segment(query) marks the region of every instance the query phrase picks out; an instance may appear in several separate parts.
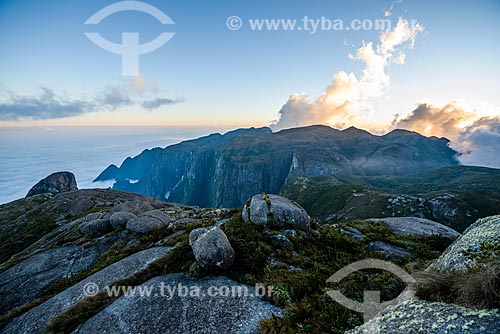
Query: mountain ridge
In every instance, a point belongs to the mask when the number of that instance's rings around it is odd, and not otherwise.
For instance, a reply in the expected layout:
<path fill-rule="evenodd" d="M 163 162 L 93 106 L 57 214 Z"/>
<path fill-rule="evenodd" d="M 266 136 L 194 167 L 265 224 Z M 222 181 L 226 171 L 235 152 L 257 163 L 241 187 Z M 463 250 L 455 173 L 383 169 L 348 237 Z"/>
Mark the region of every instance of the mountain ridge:
<path fill-rule="evenodd" d="M 267 127 L 259 128 L 237 129 L 224 134 L 213 134 L 162 148 L 147 149 L 134 158 L 127 157 L 119 168 L 109 167 L 97 177 L 95 181 L 115 180 L 114 189 L 136 192 L 165 200 L 210 207 L 230 207 L 241 206 L 249 196 L 261 192 L 278 193 L 285 183 L 291 182 L 300 177 L 314 177 L 323 175 L 344 176 L 407 176 L 443 167 L 457 165 L 456 152 L 448 146 L 448 139 L 423 136 L 417 133 L 405 132 L 405 136 L 380 136 L 352 127 L 341 131 L 324 125 L 315 125 L 307 127 L 295 128 L 273 132 Z"/>

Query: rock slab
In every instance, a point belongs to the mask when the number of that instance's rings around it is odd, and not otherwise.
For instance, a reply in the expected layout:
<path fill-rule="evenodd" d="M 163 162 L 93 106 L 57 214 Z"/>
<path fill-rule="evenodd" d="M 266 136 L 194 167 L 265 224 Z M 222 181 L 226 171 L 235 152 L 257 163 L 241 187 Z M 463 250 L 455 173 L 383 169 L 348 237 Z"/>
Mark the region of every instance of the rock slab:
<path fill-rule="evenodd" d="M 230 290 L 234 287 L 236 291 L 243 287 L 254 293 L 254 287 L 244 286 L 225 277 L 213 277 L 201 279 L 194 279 L 182 274 L 173 274 L 154 278 L 141 286 L 153 287 L 153 296 L 147 297 L 135 296 L 121 297 L 98 314 L 90 319 L 75 330 L 74 334 L 122 333 L 120 334 L 153 333 L 205 334 L 221 333 L 246 334 L 259 332 L 259 321 L 270 318 L 273 314 L 283 316 L 282 310 L 262 300 L 257 296 L 230 296 L 215 295 L 208 290 L 217 291 Z M 167 293 L 162 297 L 159 289 L 161 285 L 173 288 L 186 287 L 190 292 L 186 295 L 176 291 L 171 296 Z"/>

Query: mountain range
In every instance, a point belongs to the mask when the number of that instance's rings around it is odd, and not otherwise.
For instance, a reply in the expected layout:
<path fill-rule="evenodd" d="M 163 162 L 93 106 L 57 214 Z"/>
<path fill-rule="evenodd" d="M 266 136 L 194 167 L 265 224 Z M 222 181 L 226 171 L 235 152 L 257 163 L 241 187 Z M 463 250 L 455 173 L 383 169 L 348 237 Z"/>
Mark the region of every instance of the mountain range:
<path fill-rule="evenodd" d="M 447 138 L 426 137 L 414 132 L 403 130 L 395 130 L 387 134 L 380 136 L 352 127 L 341 131 L 327 126 L 317 125 L 273 132 L 267 127 L 234 130 L 225 134 L 214 134 L 163 148 L 147 149 L 137 156 L 126 158 L 120 166 L 110 165 L 94 181 L 116 180 L 112 188 L 143 194 L 164 200 L 206 207 L 241 207 L 249 197 L 259 192 L 280 193 L 285 185 L 293 184 L 302 178 L 311 178 L 327 175 L 342 179 L 395 176 L 406 177 L 427 172 L 444 167 L 457 166 L 456 151 L 450 148 Z"/>

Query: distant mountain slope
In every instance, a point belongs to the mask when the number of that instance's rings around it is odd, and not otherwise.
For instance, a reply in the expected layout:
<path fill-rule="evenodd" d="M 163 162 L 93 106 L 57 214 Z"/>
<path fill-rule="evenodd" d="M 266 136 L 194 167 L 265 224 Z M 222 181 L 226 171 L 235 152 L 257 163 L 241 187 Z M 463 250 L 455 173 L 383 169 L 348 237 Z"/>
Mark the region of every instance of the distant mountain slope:
<path fill-rule="evenodd" d="M 353 177 L 341 179 L 331 176 L 324 176 L 306 179 L 298 179 L 292 184 L 285 185 L 282 189 L 281 194 L 297 202 L 308 211 L 311 216 L 333 222 L 367 218 L 382 217 L 415 216 L 430 219 L 449 226 L 458 231 L 462 231 L 479 218 L 500 214 L 500 170 L 487 168 L 467 166 L 452 166 L 417 175 L 402 177 Z"/>
<path fill-rule="evenodd" d="M 325 126 L 318 126 L 290 129 L 274 133 L 268 128 L 239 129 L 225 134 L 215 134 L 163 148 L 148 150 L 133 158 L 127 158 L 118 169 L 110 166 L 95 179 L 100 181 L 116 179 L 113 188 L 144 194 L 165 200 L 209 207 L 230 207 L 241 206 L 248 197 L 261 192 L 278 193 L 283 186 L 301 177 L 311 178 L 322 175 L 371 177 L 384 175 L 397 176 L 413 175 L 442 167 L 457 165 L 456 152 L 449 148 L 447 139 L 423 136 L 417 133 L 403 130 L 396 130 L 384 136 L 377 136 L 353 127 L 341 131 Z"/>
<path fill-rule="evenodd" d="M 416 194 L 426 192 L 452 189 L 459 190 L 480 190 L 498 192 L 500 191 L 500 169 L 471 166 L 453 166 L 442 168 L 428 172 L 410 176 L 380 177 L 353 177 L 348 180 L 352 182 L 365 183 L 375 187 L 383 191 L 390 191 L 395 193 Z"/>

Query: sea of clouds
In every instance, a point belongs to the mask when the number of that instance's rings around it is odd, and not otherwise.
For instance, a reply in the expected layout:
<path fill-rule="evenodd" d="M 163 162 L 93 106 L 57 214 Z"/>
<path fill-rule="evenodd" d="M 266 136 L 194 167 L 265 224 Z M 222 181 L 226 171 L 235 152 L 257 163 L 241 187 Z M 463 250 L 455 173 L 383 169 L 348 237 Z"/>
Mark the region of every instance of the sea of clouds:
<path fill-rule="evenodd" d="M 79 188 L 106 188 L 110 186 L 110 182 L 92 182 L 100 172 L 112 163 L 119 166 L 126 157 L 137 155 L 145 149 L 157 147 L 164 147 L 187 139 L 191 139 L 216 132 L 224 132 L 225 129 L 214 128 L 162 127 L 54 127 L 50 128 L 38 127 L 13 127 L 0 129 L 0 204 L 12 201 L 24 197 L 30 188 L 40 180 L 54 172 L 61 171 L 69 171 L 75 174 Z"/>

